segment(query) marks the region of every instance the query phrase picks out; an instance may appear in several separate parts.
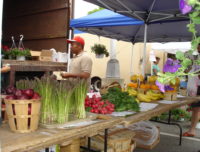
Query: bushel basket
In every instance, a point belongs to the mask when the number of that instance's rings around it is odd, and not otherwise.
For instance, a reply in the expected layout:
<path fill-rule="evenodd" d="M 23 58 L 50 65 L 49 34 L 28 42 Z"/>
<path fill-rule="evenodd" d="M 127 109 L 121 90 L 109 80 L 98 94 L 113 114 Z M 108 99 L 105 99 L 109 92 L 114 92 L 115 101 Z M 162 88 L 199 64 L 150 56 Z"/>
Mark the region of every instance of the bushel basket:
<path fill-rule="evenodd" d="M 11 100 L 5 99 L 6 109 L 6 110 L 8 117 L 10 129 L 15 132 L 22 133 L 26 133 L 35 131 L 38 127 L 40 111 L 41 104 L 40 100 L 36 99 L 22 100 Z"/>

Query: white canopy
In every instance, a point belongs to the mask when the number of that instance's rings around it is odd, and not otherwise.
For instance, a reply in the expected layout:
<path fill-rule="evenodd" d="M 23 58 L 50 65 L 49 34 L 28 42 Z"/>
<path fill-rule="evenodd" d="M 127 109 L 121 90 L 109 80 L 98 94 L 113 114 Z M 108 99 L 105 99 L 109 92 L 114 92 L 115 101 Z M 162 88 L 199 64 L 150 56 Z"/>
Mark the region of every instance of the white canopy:
<path fill-rule="evenodd" d="M 151 48 L 153 50 L 165 51 L 165 52 L 169 53 L 174 54 L 178 51 L 185 52 L 191 49 L 191 43 L 189 42 L 171 42 L 169 43 L 152 43 Z"/>

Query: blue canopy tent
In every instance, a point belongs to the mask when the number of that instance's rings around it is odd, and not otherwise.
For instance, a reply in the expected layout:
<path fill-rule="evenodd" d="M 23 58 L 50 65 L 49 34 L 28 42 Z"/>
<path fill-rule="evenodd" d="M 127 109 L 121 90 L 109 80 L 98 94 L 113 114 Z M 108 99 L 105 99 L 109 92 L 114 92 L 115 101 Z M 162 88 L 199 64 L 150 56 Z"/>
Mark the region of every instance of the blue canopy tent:
<path fill-rule="evenodd" d="M 163 20 L 159 23 L 158 22 L 158 21 L 150 23 L 149 22 L 148 28 L 148 32 L 147 30 L 147 26 L 144 21 L 140 21 L 140 20 L 124 16 L 105 9 L 106 10 L 99 11 L 88 16 L 77 19 L 71 20 L 70 27 L 78 29 L 82 31 L 97 35 L 130 42 L 134 43 L 139 42 L 145 42 L 143 56 L 143 61 L 145 61 L 146 47 L 146 42 L 171 42 L 186 41 L 190 41 L 192 38 L 192 34 L 188 31 L 186 26 L 189 22 L 190 21 L 186 18 L 178 18 L 177 22 L 174 19 L 169 21 Z M 145 71 L 144 66 L 145 68 L 145 62 L 143 62 L 143 76 Z M 198 34 L 200 34 L 200 30 L 198 30 Z"/>
<path fill-rule="evenodd" d="M 144 40 L 144 21 L 142 21 L 119 14 L 105 9 L 94 13 L 90 15 L 76 19 L 71 20 L 70 25 L 72 28 L 89 33 L 97 35 L 130 42 L 134 43 L 139 42 L 143 42 Z M 190 22 L 188 21 L 183 20 L 179 21 L 175 21 L 158 23 L 153 23 L 148 25 L 147 38 L 147 42 L 169 42 L 186 41 L 190 41 L 192 37 L 192 33 L 188 32 L 186 25 Z"/>
<path fill-rule="evenodd" d="M 130 18 L 120 14 L 112 12 L 112 11 L 105 9 L 94 13 L 87 16 L 76 19 L 71 20 L 70 25 L 71 28 L 78 29 L 78 30 L 93 34 L 101 36 L 103 36 L 119 40 L 130 41 L 132 41 L 132 38 L 134 34 L 134 32 L 135 31 L 131 32 L 129 26 L 133 25 L 136 26 L 136 25 L 140 25 L 144 24 L 144 22 L 137 19 Z M 137 29 L 132 28 L 132 30 L 136 30 Z M 129 28 L 129 30 L 125 30 L 128 29 Z"/>

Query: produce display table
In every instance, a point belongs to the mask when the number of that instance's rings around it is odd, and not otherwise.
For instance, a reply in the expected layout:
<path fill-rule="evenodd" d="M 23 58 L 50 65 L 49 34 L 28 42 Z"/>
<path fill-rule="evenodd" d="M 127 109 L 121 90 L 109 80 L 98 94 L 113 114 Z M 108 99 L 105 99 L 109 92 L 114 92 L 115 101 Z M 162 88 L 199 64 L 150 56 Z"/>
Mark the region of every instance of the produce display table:
<path fill-rule="evenodd" d="M 137 122 L 151 119 L 153 117 L 161 115 L 162 113 L 170 111 L 169 112 L 169 117 L 167 122 L 159 121 L 155 120 L 155 122 L 161 123 L 169 125 L 174 125 L 178 126 L 180 130 L 179 141 L 179 145 L 183 144 L 182 143 L 182 126 L 177 123 L 172 123 L 171 120 L 171 110 L 175 108 L 190 104 L 196 102 L 200 101 L 200 97 L 185 97 L 183 98 L 177 98 L 178 102 L 171 104 L 164 104 L 156 102 L 154 102 L 158 104 L 158 106 L 157 107 L 151 110 L 144 112 L 140 112 L 134 115 L 124 119 L 123 124 L 126 126 Z"/>
<path fill-rule="evenodd" d="M 2 60 L 3 62 L 3 64 L 10 64 L 11 69 L 10 72 L 10 85 L 14 85 L 15 79 L 15 73 L 20 71 L 21 72 L 43 72 L 60 71 L 66 71 L 67 67 L 67 64 L 65 63 L 56 62 L 44 61 L 34 61 L 28 60 L 24 61 L 12 60 Z"/>
<path fill-rule="evenodd" d="M 100 122 L 87 126 L 81 128 L 73 129 L 48 129 L 40 128 L 36 131 L 31 133 L 22 134 L 16 133 L 11 132 L 9 126 L 4 124 L 0 128 L 0 134 L 1 152 L 32 152 L 38 150 L 57 144 L 62 144 L 63 142 L 67 142 L 80 138 L 84 136 L 92 136 L 98 134 L 98 132 L 108 128 L 110 128 L 115 125 L 120 123 L 122 120 L 122 118 L 112 118 L 108 120 L 101 120 Z"/>
<path fill-rule="evenodd" d="M 51 146 L 51 145 L 60 144 L 64 142 L 66 143 L 84 136 L 92 136 L 96 135 L 100 131 L 105 130 L 114 126 L 118 124 L 122 124 L 126 126 L 140 121 L 147 120 L 155 116 L 157 116 L 172 109 L 195 102 L 199 101 L 200 97 L 187 97 L 183 98 L 179 98 L 177 103 L 169 104 L 164 104 L 158 103 L 159 105 L 155 108 L 151 110 L 144 112 L 140 112 L 133 115 L 125 118 L 123 117 L 111 117 L 111 118 L 107 120 L 103 120 L 95 124 L 94 124 L 80 128 L 74 129 L 47 129 L 39 128 L 36 132 L 24 134 L 20 134 L 11 132 L 8 125 L 4 125 L 0 127 L 0 140 L 1 144 L 2 152 L 20 152 L 29 151 L 29 152 L 45 148 Z"/>
<path fill-rule="evenodd" d="M 138 112 L 140 113 L 135 114 L 124 119 L 123 124 L 126 126 L 137 122 L 151 119 L 153 117 L 161 115 L 162 113 L 170 111 L 172 109 L 183 106 L 183 105 L 187 105 L 192 103 L 200 101 L 200 97 L 185 97 L 183 98 L 179 98 L 177 99 L 179 102 L 171 104 L 162 104 L 157 102 L 153 102 L 158 104 L 158 106 L 151 110 L 143 112 Z"/>

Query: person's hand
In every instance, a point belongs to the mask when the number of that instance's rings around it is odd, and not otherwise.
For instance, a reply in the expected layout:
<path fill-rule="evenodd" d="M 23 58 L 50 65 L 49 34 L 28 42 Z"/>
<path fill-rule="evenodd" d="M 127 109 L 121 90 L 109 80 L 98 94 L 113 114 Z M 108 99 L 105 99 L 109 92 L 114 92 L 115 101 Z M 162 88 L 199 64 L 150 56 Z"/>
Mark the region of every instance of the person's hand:
<path fill-rule="evenodd" d="M 68 78 L 72 76 L 68 73 L 62 73 L 60 74 L 62 78 Z"/>

